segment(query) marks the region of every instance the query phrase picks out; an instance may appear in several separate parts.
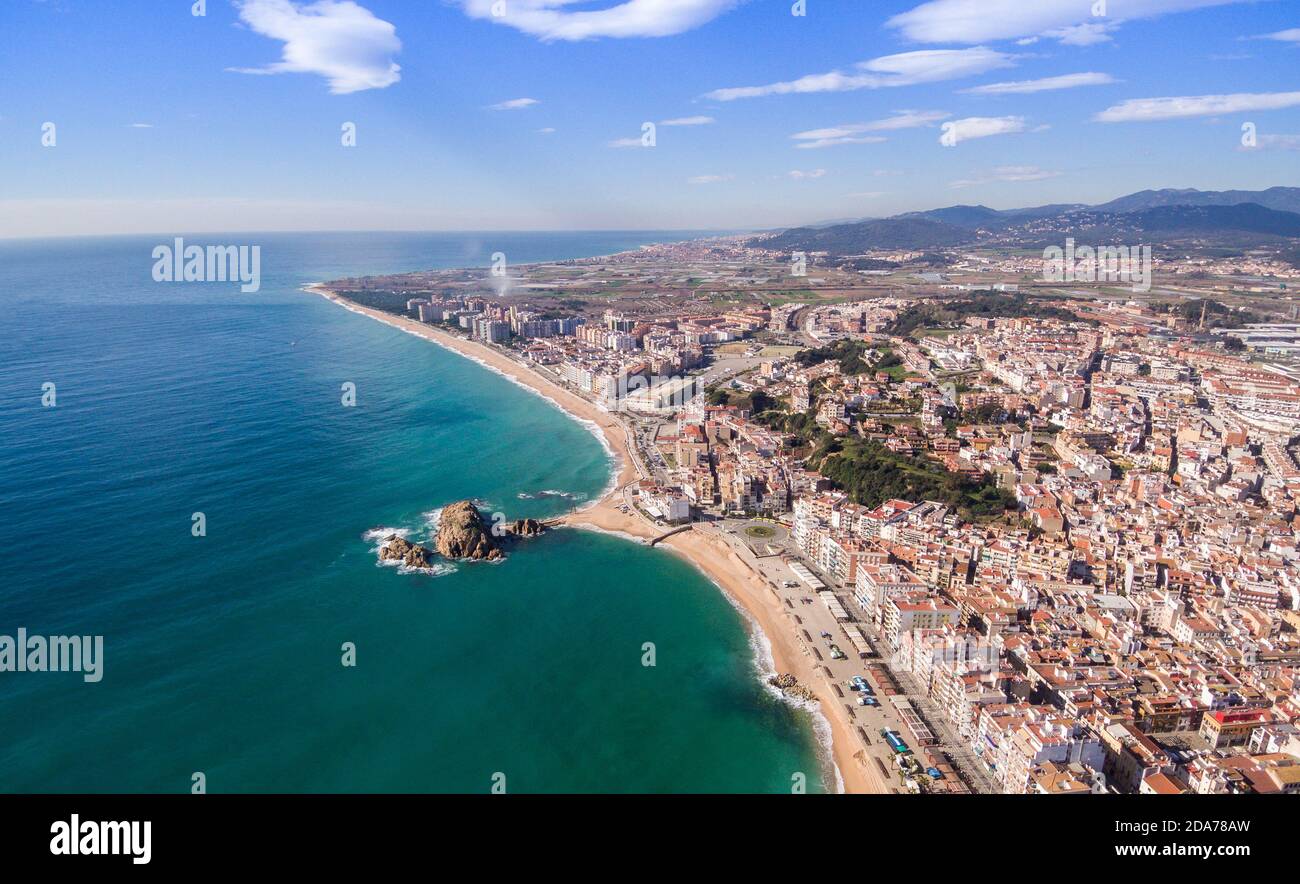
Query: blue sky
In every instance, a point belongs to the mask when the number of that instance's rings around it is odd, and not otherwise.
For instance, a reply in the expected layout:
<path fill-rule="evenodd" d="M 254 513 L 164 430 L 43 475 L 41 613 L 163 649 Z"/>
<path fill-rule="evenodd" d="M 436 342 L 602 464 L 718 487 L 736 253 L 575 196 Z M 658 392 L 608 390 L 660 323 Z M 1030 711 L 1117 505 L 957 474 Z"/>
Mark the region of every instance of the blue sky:
<path fill-rule="evenodd" d="M 191 0 L 2 0 L 0 33 L 0 236 L 182 231 L 350 229 L 680 229 L 768 227 L 971 203 L 1003 208 L 1057 202 L 1099 202 L 1146 187 L 1249 188 L 1300 184 L 1300 4 L 1280 0 L 930 0 L 805 0 L 804 15 L 792 15 L 793 0 L 511 0 L 491 0 L 206 0 L 206 16 L 193 16 Z M 1241 145 L 1244 123 L 1255 124 L 1255 148 Z M 356 126 L 356 147 L 340 144 L 346 122 Z M 640 145 L 646 122 L 656 124 L 654 147 Z M 54 122 L 54 147 L 42 145 L 42 125 Z"/>

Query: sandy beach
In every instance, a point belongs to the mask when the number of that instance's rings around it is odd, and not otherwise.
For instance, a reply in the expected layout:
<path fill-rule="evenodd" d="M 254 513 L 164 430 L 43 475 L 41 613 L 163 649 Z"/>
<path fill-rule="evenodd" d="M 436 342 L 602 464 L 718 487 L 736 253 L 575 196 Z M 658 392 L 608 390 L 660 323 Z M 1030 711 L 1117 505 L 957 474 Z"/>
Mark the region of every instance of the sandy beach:
<path fill-rule="evenodd" d="M 847 793 L 887 793 L 891 789 L 865 760 L 852 726 L 824 677 L 800 641 L 796 624 L 768 584 L 712 529 L 698 527 L 670 538 L 661 544 L 694 564 L 747 613 L 770 645 L 773 665 L 777 672 L 793 674 L 801 684 L 815 691 L 831 731 L 834 760 Z M 426 339 L 482 363 L 551 400 L 567 412 L 598 427 L 615 456 L 617 476 L 609 492 L 598 501 L 557 520 L 554 524 L 614 532 L 645 540 L 664 532 L 631 509 L 625 513 L 618 508 L 626 503 L 626 490 L 640 478 L 626 428 L 619 418 L 548 379 L 493 347 L 459 337 L 436 327 L 351 302 L 318 284 L 305 288 L 348 309 Z"/>

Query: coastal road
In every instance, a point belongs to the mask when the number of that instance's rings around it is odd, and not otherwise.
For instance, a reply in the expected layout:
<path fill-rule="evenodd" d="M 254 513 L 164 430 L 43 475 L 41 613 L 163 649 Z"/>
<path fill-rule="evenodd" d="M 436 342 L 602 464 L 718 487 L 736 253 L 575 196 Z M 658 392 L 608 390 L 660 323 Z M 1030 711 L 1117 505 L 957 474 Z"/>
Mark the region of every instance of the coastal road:
<path fill-rule="evenodd" d="M 1002 792 L 1001 788 L 989 774 L 981 761 L 969 747 L 969 742 L 957 734 L 943 712 L 925 692 L 910 672 L 890 667 L 890 673 L 904 690 L 917 712 L 940 740 L 943 751 L 947 752 L 966 780 L 980 793 L 995 794 Z M 888 643 L 868 633 L 864 632 L 872 646 L 886 649 L 885 659 L 889 659 Z"/>
<path fill-rule="evenodd" d="M 822 700 L 822 707 L 838 720 L 837 726 L 857 747 L 848 747 L 863 778 L 880 792 L 899 791 L 891 752 L 877 733 L 884 726 L 909 736 L 895 710 L 867 670 L 867 665 L 854 654 L 843 660 L 831 660 L 830 643 L 852 650 L 852 646 L 826 607 L 804 587 L 787 588 L 782 585 L 794 576 L 778 557 L 757 558 L 741 537 L 711 523 L 695 523 L 694 530 L 721 537 L 745 566 L 764 579 L 784 608 L 780 609 L 805 660 L 804 669 L 816 672 L 821 681 L 820 685 L 805 679 L 806 686 L 814 689 Z M 635 505 L 632 495 L 638 480 L 654 476 L 646 449 L 652 445 L 644 431 L 643 421 L 630 414 L 605 411 L 621 427 L 636 480 L 624 482 L 617 490 L 629 515 L 633 513 L 649 532 L 660 534 L 667 528 L 649 517 Z M 849 680 L 856 675 L 864 676 L 873 686 L 879 706 L 857 706 L 858 693 L 848 689 Z M 573 393 L 554 373 L 541 366 L 527 364 L 510 353 L 510 360 L 524 369 L 537 372 L 560 388 Z M 589 404 L 592 397 L 582 396 Z M 823 631 L 832 637 L 822 638 Z"/>
<path fill-rule="evenodd" d="M 714 525 L 697 525 L 697 530 L 715 535 L 724 540 L 744 563 L 766 580 L 782 603 L 783 611 L 796 642 L 821 676 L 822 685 L 819 691 L 830 699 L 830 713 L 838 717 L 854 742 L 851 754 L 858 756 L 859 769 L 880 793 L 903 791 L 892 752 L 878 735 L 883 726 L 899 731 L 906 739 L 910 736 L 892 705 L 867 669 L 868 662 L 858 658 L 846 636 L 825 605 L 803 584 L 793 588 L 784 587 L 782 583 L 796 581 L 795 575 L 779 556 L 756 558 L 741 536 Z M 873 688 L 879 706 L 857 706 L 858 693 L 848 687 L 853 676 L 863 676 Z M 834 642 L 850 656 L 842 660 L 832 660 L 830 646 Z M 859 729 L 867 734 L 870 743 L 862 741 Z M 881 774 L 881 765 L 890 772 L 888 778 Z M 830 634 L 830 639 L 822 638 L 823 631 Z"/>
<path fill-rule="evenodd" d="M 864 718 L 872 727 L 864 727 L 877 750 L 869 754 L 885 763 L 897 777 L 892 753 L 878 736 L 881 726 L 897 730 L 910 745 L 916 741 L 873 676 L 867 672 L 867 664 L 878 665 L 888 670 L 905 697 L 939 740 L 937 744 L 924 748 L 939 761 L 945 754 L 951 758 L 950 765 L 972 791 L 997 794 L 1001 789 L 971 749 L 924 690 L 908 673 L 895 671 L 887 665 L 892 652 L 872 627 L 854 599 L 842 591 L 835 591 L 839 601 L 855 618 L 855 622 L 878 656 L 867 661 L 860 661 L 836 622 L 817 596 L 801 583 L 795 588 L 784 588 L 782 582 L 799 582 L 779 556 L 754 558 L 743 541 L 742 523 L 727 523 L 721 533 L 742 558 L 775 585 L 782 597 L 794 600 L 795 612 L 807 625 L 807 631 L 824 659 L 818 662 L 827 666 L 841 685 L 854 675 L 863 675 L 874 688 L 881 708 L 857 707 L 855 724 L 862 725 Z M 835 661 L 830 660 L 829 645 L 832 641 L 849 655 L 849 660 Z M 800 560 L 816 574 L 817 568 L 801 558 L 791 542 L 784 545 L 790 557 Z M 849 703 L 856 703 L 857 694 L 844 690 Z M 834 584 L 827 574 L 819 574 L 834 592 Z M 821 639 L 822 630 L 831 633 L 832 640 Z M 803 598 L 813 599 L 811 604 L 802 603 Z M 803 627 L 796 633 L 803 639 Z M 729 534 L 728 528 L 734 529 L 739 533 Z"/>
<path fill-rule="evenodd" d="M 852 645 L 825 606 L 803 586 L 788 588 L 782 585 L 795 577 L 779 557 L 757 558 L 741 535 L 727 530 L 724 523 L 695 523 L 692 529 L 721 538 L 750 570 L 761 577 L 782 604 L 782 613 L 807 666 L 820 677 L 821 685 L 804 682 L 822 698 L 822 709 L 839 720 L 839 731 L 850 736 L 850 751 L 863 778 L 878 792 L 901 791 L 891 750 L 878 735 L 882 726 L 907 734 L 892 704 L 867 670 L 866 663 L 854 654 L 842 660 L 832 660 L 830 646 L 833 642 L 852 651 Z M 655 475 L 646 463 L 650 458 L 646 449 L 652 445 L 643 422 L 631 414 L 608 412 L 620 426 L 628 442 L 626 447 L 638 481 Z M 635 503 L 632 494 L 638 484 L 636 480 L 624 483 L 616 490 L 629 514 L 633 513 L 651 531 L 658 534 L 668 529 L 646 515 Z M 875 690 L 877 706 L 857 706 L 858 693 L 848 687 L 853 676 L 864 676 Z M 541 366 L 524 366 L 537 371 Z M 553 381 L 564 387 L 556 376 Z M 832 637 L 823 639 L 823 631 Z"/>

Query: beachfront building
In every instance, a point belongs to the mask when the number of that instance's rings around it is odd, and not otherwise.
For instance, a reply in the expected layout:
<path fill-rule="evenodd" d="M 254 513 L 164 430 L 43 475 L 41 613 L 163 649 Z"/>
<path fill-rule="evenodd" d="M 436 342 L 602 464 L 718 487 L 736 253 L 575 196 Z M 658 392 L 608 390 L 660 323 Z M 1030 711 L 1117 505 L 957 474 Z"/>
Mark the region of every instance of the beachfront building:
<path fill-rule="evenodd" d="M 903 634 L 917 630 L 936 629 L 959 622 L 959 611 L 956 606 L 932 595 L 913 592 L 905 594 L 886 595 L 881 606 L 882 618 L 882 634 L 891 647 L 897 647 Z"/>
<path fill-rule="evenodd" d="M 509 321 L 480 318 L 475 321 L 473 329 L 474 336 L 485 343 L 496 344 L 509 343 L 512 334 Z"/>
<path fill-rule="evenodd" d="M 877 622 L 881 621 L 883 608 L 888 598 L 928 593 L 929 587 L 923 583 L 907 568 L 898 564 L 879 563 L 860 566 L 856 572 L 854 586 L 854 599 L 870 620 Z"/>
<path fill-rule="evenodd" d="M 690 499 L 684 494 L 676 490 L 670 489 L 663 489 L 654 494 L 642 496 L 642 506 L 653 516 L 660 519 L 669 524 L 681 524 L 691 521 L 692 511 Z"/>

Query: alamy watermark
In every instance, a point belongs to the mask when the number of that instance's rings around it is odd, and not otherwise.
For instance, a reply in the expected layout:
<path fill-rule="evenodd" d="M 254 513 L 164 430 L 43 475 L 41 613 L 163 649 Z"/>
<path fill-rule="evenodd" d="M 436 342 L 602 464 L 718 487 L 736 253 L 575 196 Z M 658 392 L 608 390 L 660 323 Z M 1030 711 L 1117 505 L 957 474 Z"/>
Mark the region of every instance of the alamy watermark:
<path fill-rule="evenodd" d="M 1147 292 L 1151 290 L 1152 274 L 1152 249 L 1150 245 L 1126 246 L 1076 246 L 1074 238 L 1067 238 L 1064 248 L 1053 245 L 1043 250 L 1043 281 L 1051 283 L 1089 282 L 1120 282 L 1131 283 L 1133 292 Z"/>
<path fill-rule="evenodd" d="M 97 683 L 103 678 L 103 636 L 30 635 L 26 628 L 18 628 L 16 636 L 0 635 L 0 673 L 47 672 L 81 672 L 86 683 Z"/>
<path fill-rule="evenodd" d="M 147 865 L 151 860 L 151 821 L 107 821 L 83 820 L 75 813 L 67 820 L 56 820 L 50 827 L 51 839 L 49 849 L 53 856 L 130 856 L 134 865 Z"/>
<path fill-rule="evenodd" d="M 183 238 L 177 237 L 172 244 L 160 244 L 153 249 L 152 256 L 155 260 L 152 272 L 153 279 L 158 282 L 241 282 L 241 292 L 252 293 L 260 291 L 260 246 L 207 245 L 186 245 Z"/>
<path fill-rule="evenodd" d="M 925 668 L 942 667 L 964 676 L 973 676 L 982 681 L 996 681 L 999 676 L 1000 650 L 988 641 L 948 635 L 930 635 L 914 631 L 902 634 L 898 648 L 891 657 L 888 665 L 892 670 L 916 673 L 918 664 L 923 660 L 928 661 Z"/>
<path fill-rule="evenodd" d="M 601 399 L 605 408 L 610 411 L 627 411 L 645 413 L 668 413 L 682 410 L 699 392 L 698 379 L 684 375 L 659 376 L 621 375 L 609 383 L 602 391 Z"/>

